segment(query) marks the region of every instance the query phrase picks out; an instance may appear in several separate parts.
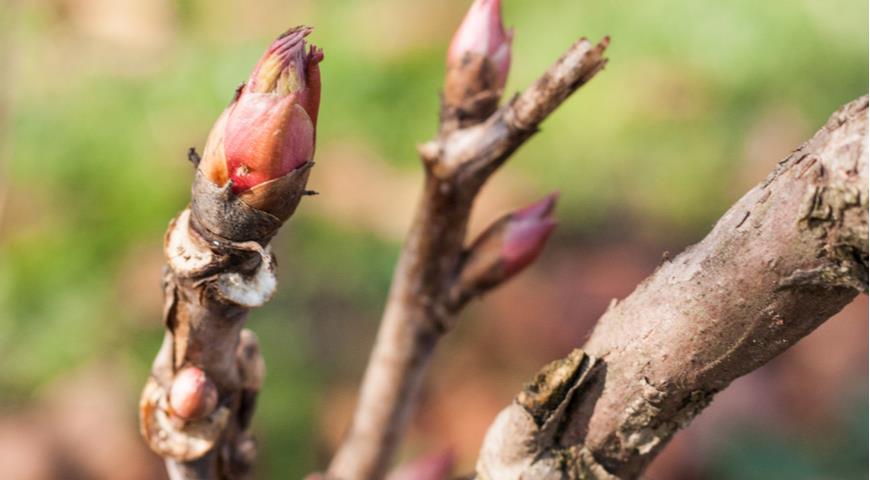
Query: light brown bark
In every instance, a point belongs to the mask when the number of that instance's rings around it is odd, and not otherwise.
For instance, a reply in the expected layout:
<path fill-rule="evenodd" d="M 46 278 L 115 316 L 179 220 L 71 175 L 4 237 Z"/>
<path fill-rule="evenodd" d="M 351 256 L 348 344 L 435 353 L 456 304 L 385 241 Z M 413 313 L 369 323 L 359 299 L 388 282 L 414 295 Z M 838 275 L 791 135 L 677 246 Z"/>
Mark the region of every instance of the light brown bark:
<path fill-rule="evenodd" d="M 730 381 L 761 366 L 819 326 L 861 292 L 867 292 L 868 272 L 868 118 L 868 100 L 866 95 L 840 108 L 814 137 L 782 160 L 770 175 L 729 209 L 705 239 L 663 264 L 628 297 L 613 304 L 601 318 L 587 343 L 568 358 L 551 364 L 500 414 L 486 436 L 478 464 L 478 477 L 491 479 L 546 478 L 636 478 L 678 430 L 688 424 Z"/>

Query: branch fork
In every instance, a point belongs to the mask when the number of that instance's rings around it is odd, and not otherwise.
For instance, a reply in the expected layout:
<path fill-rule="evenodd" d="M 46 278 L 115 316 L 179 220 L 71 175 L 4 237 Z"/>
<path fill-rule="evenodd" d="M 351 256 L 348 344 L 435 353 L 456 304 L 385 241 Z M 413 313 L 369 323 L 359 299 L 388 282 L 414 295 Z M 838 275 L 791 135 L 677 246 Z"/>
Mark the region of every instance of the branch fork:
<path fill-rule="evenodd" d="M 481 22 L 494 30 L 481 34 L 479 21 L 466 18 L 451 46 L 437 138 L 417 146 L 425 171 L 422 196 L 396 268 L 380 329 L 362 383 L 359 400 L 349 431 L 329 466 L 328 477 L 345 480 L 380 479 L 386 474 L 400 437 L 409 418 L 428 365 L 438 341 L 451 329 L 466 302 L 507 281 L 536 257 L 555 224 L 550 218 L 556 200 L 554 196 L 497 220 L 482 235 L 466 244 L 468 222 L 473 202 L 487 179 L 537 130 L 541 122 L 569 96 L 604 68 L 608 38 L 593 46 L 586 38 L 580 39 L 530 87 L 499 108 L 497 100 L 502 94 L 504 78 L 492 75 L 510 64 L 501 56 L 512 38 L 501 26 L 500 17 Z M 469 36 L 489 34 L 488 47 L 465 54 L 456 53 Z M 497 15 L 498 0 L 477 0 L 468 15 Z"/>

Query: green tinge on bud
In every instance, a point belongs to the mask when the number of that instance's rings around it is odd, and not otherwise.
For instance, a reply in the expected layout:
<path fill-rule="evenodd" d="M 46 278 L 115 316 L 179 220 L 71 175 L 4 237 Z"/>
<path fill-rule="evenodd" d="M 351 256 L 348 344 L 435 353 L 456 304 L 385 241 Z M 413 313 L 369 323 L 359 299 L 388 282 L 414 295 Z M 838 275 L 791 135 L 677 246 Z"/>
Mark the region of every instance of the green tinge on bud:
<path fill-rule="evenodd" d="M 305 71 L 307 64 L 305 50 L 305 37 L 313 31 L 310 27 L 298 26 L 284 33 L 276 39 L 258 63 L 251 75 L 245 89 L 250 93 L 267 93 L 290 94 L 304 89 L 306 84 Z"/>
<path fill-rule="evenodd" d="M 270 46 L 259 61 L 245 85 L 237 91 L 236 97 L 214 126 L 205 148 L 200 170 L 213 183 L 220 186 L 231 180 L 233 193 L 241 194 L 260 184 L 282 177 L 312 160 L 314 152 L 316 123 L 320 98 L 320 80 L 319 63 L 323 58 L 323 52 L 313 45 L 307 51 L 305 39 L 313 30 L 309 27 L 296 27 L 279 36 Z"/>

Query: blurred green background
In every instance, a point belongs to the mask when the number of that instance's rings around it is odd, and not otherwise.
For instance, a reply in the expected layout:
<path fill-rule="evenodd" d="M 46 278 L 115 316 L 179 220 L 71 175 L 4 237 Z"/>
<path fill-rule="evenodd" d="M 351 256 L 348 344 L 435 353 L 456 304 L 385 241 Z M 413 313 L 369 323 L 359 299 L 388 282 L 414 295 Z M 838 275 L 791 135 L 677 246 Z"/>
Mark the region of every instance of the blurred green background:
<path fill-rule="evenodd" d="M 162 235 L 169 219 L 187 203 L 192 172 L 184 154 L 190 145 L 201 149 L 210 126 L 273 37 L 296 23 L 316 26 L 311 39 L 325 50 L 317 163 L 309 185 L 322 195 L 307 199 L 276 242 L 281 290 L 269 305 L 253 313 L 248 324 L 260 335 L 269 371 L 254 425 L 260 440 L 260 478 L 297 478 L 324 465 L 345 427 L 420 180 L 415 144 L 430 138 L 437 125 L 437 100 L 447 43 L 468 1 L 336 0 L 230 2 L 225 0 L 0 0 L 0 362 L 0 458 L 23 478 L 52 478 L 60 468 L 84 478 L 155 478 L 161 466 L 135 436 L 138 394 L 161 338 L 159 279 Z M 612 297 L 624 296 L 654 267 L 663 250 L 675 252 L 700 239 L 720 214 L 794 147 L 810 136 L 838 106 L 868 91 L 868 4 L 862 0 L 732 0 L 727 2 L 657 1 L 503 0 L 506 23 L 516 28 L 509 92 L 524 88 L 578 36 L 612 37 L 608 68 L 561 108 L 488 186 L 475 215 L 474 230 L 503 211 L 559 189 L 559 230 L 536 268 L 470 310 L 442 351 L 403 457 L 451 445 L 463 470 L 471 467 L 484 427 L 539 366 L 577 344 Z M 763 371 L 740 381 L 672 445 L 650 473 L 650 478 L 867 478 L 867 310 L 864 298 Z M 464 394 L 445 395 L 438 385 L 450 385 L 473 372 Z M 831 391 L 807 394 L 802 387 L 820 382 Z M 86 446 L 97 431 L 107 440 Z"/>

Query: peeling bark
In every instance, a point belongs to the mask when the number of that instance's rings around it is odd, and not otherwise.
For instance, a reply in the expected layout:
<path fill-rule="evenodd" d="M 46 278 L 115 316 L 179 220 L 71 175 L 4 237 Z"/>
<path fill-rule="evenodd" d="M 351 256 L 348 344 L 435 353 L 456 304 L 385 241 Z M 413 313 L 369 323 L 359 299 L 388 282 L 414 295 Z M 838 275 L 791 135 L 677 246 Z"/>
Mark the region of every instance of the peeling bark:
<path fill-rule="evenodd" d="M 675 433 L 689 423 L 732 380 L 756 369 L 802 338 L 850 302 L 859 293 L 868 291 L 868 196 L 867 121 L 868 99 L 866 95 L 840 108 L 814 137 L 783 159 L 769 176 L 728 210 L 705 239 L 663 264 L 628 297 L 613 304 L 599 321 L 583 351 L 556 365 L 575 365 L 574 357 L 595 358 L 596 369 L 581 376 L 558 366 L 560 381 L 545 381 L 534 397 L 559 399 L 529 404 L 528 388 L 495 420 L 486 437 L 476 470 L 481 479 L 524 479 L 637 478 Z M 562 417 L 555 439 L 541 435 L 540 417 Z M 551 368 L 541 375 L 549 379 Z"/>

